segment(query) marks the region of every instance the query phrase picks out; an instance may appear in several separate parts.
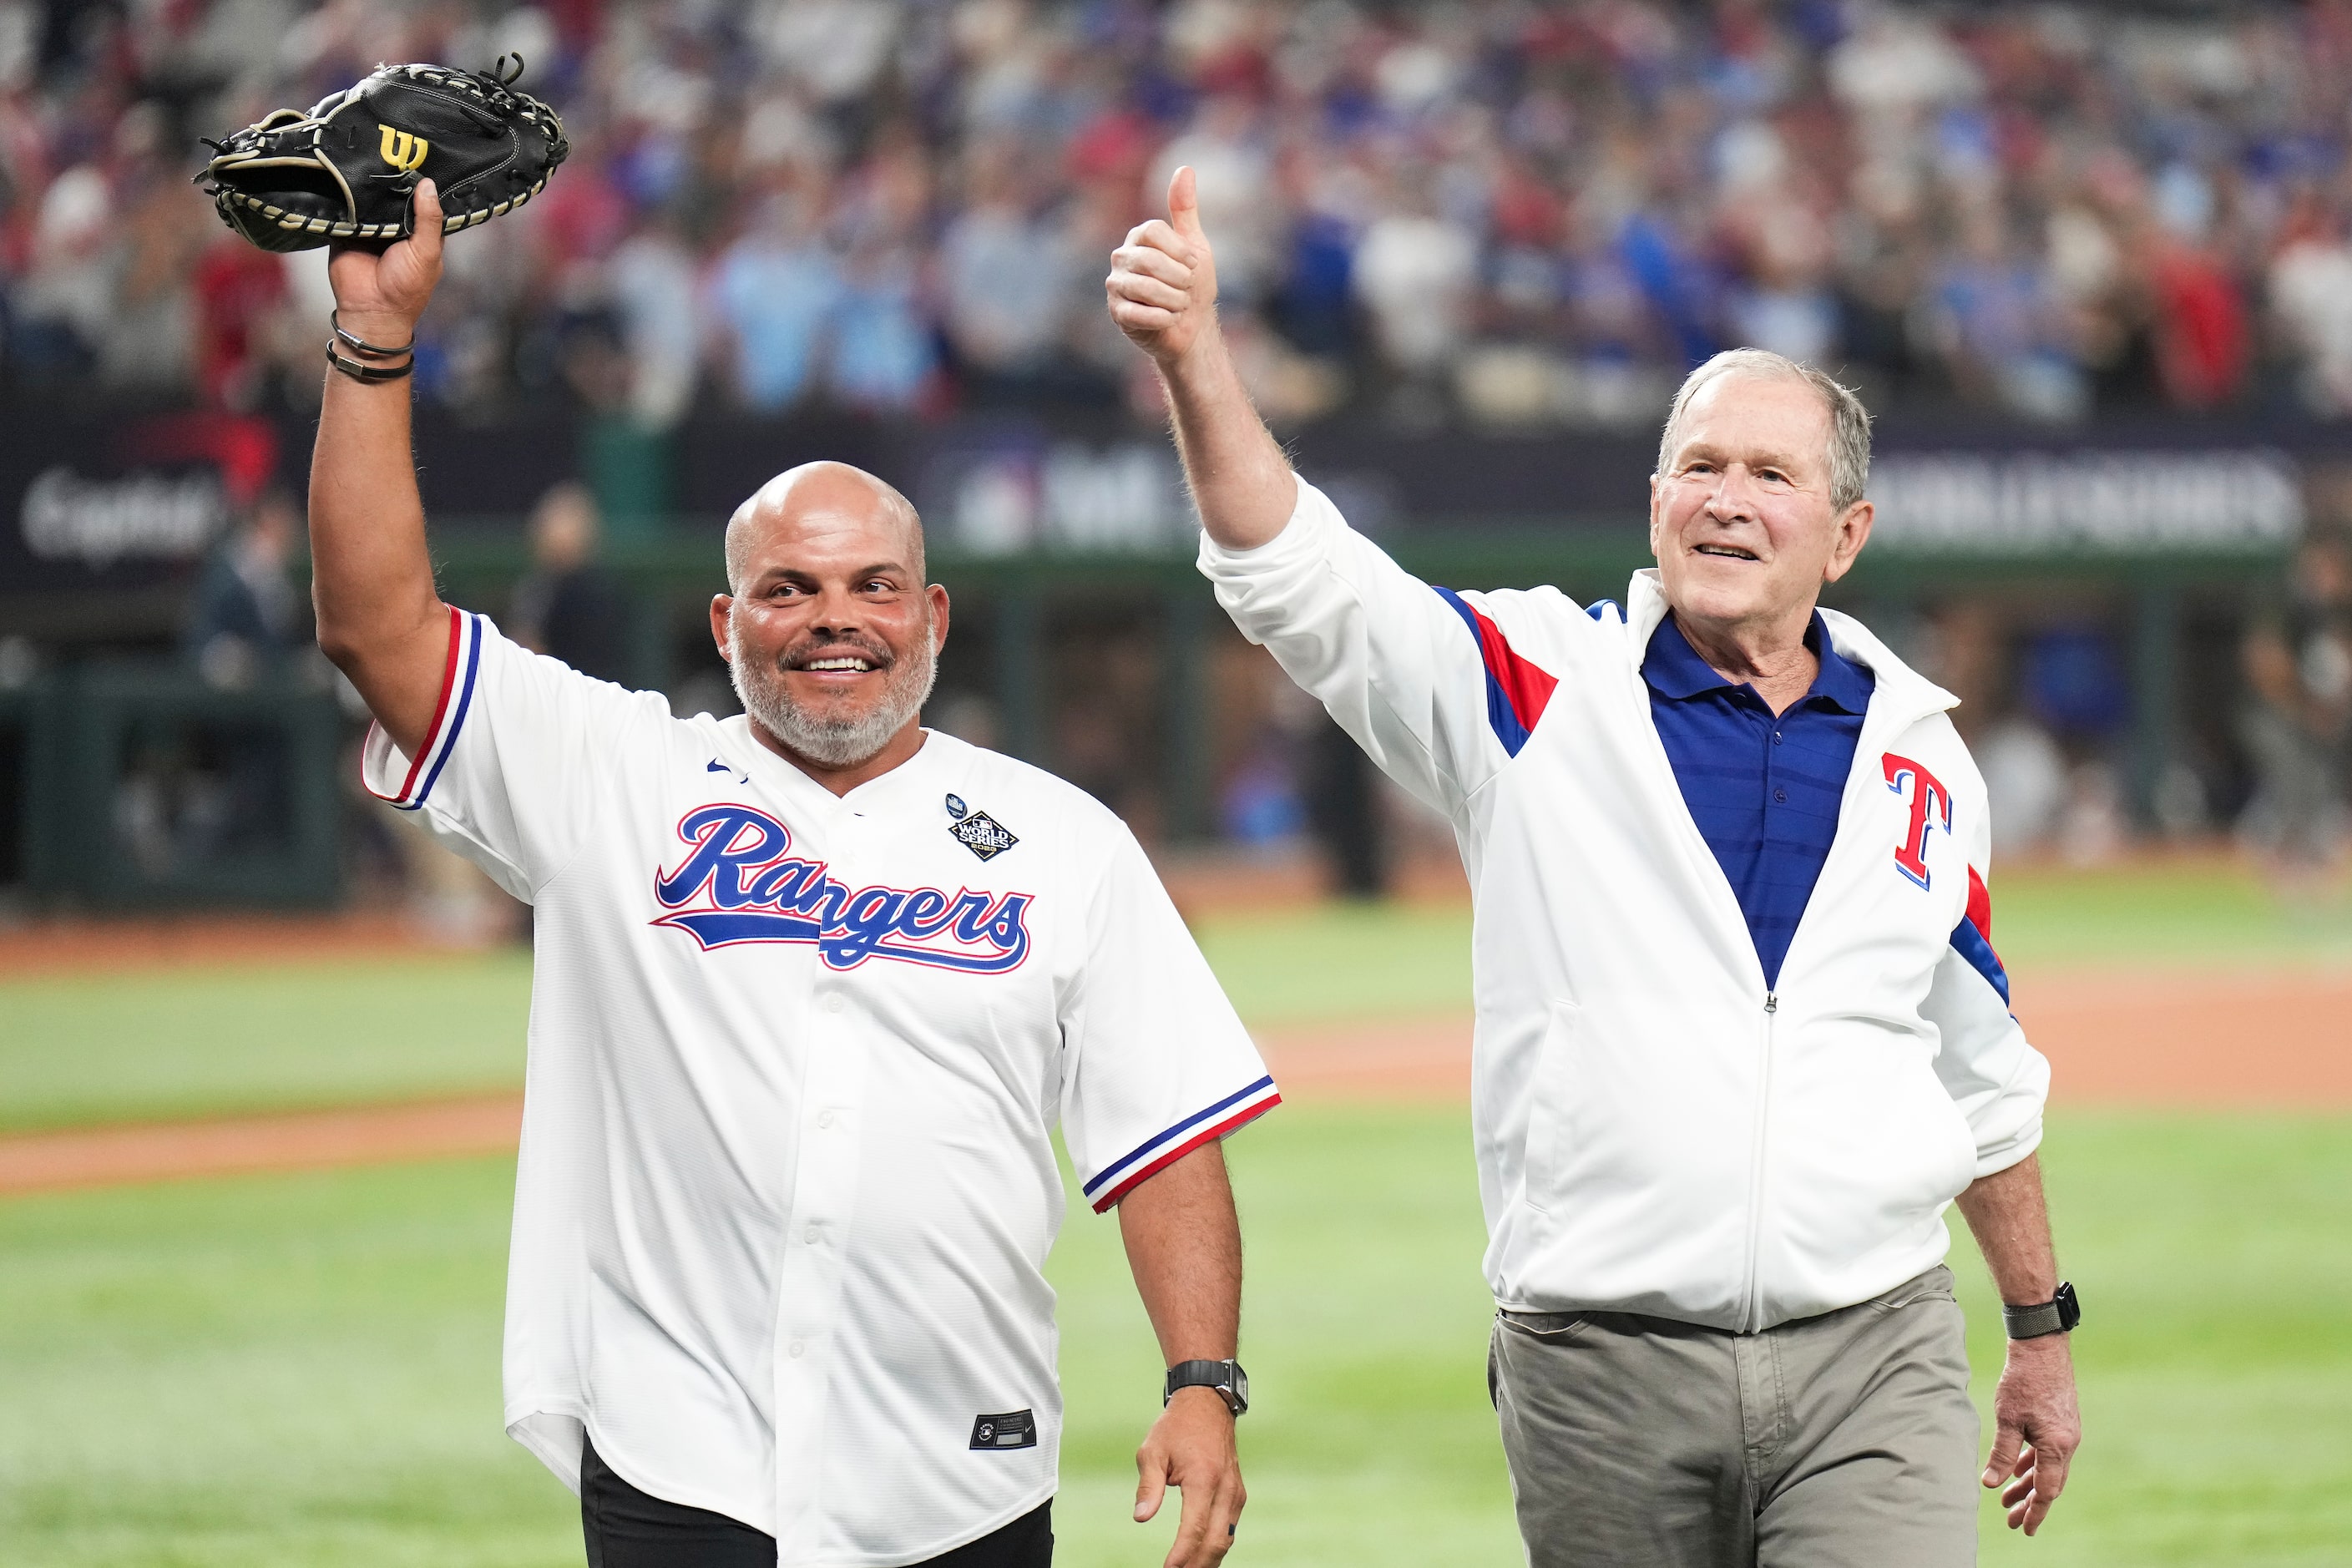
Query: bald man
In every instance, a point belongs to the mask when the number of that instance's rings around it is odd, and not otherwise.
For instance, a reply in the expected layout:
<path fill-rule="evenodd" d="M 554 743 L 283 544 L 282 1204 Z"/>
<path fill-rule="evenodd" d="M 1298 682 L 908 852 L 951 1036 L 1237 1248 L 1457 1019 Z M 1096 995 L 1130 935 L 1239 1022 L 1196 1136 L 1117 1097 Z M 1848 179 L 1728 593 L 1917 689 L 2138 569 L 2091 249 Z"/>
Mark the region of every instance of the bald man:
<path fill-rule="evenodd" d="M 1278 1101 L 1272 1081 L 1129 832 L 1097 803 L 1045 773 L 919 726 L 950 616 L 947 593 L 925 581 L 921 521 L 898 490 L 843 464 L 809 464 L 772 479 L 732 517 L 710 623 L 745 713 L 676 720 L 662 699 L 587 679 L 436 597 L 411 457 L 406 348 L 440 270 L 438 203 L 420 186 L 415 240 L 330 257 L 340 321 L 313 461 L 310 512 L 319 639 L 375 714 L 363 761 L 368 784 L 534 907 L 535 975 L 507 1314 L 507 1427 L 579 1493 L 590 1568 L 1049 1563 L 1060 1418 L 1052 1293 L 1041 1270 L 1065 1208 L 1050 1134 L 1058 1121 L 1090 1206 L 1117 1211 L 1135 1279 L 1164 1353 L 1163 1411 L 1139 1451 L 1138 1521 L 1175 1485 L 1183 1501 L 1168 1568 L 1219 1563 L 1244 1501 L 1233 1431 L 1247 1394 L 1236 1355 L 1241 1249 L 1219 1141 Z"/>

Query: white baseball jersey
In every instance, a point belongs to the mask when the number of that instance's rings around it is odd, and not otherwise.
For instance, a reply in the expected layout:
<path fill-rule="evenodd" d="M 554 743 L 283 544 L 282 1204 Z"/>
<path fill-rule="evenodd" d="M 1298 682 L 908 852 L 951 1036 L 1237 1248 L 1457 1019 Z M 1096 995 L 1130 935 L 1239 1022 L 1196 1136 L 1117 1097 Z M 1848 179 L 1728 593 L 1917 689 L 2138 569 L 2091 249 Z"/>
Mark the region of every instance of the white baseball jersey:
<path fill-rule="evenodd" d="M 1937 1263 L 1949 1245 L 1941 1210 L 1973 1180 L 2021 1161 L 2039 1144 L 2049 1069 L 2008 1010 L 2008 979 L 1990 942 L 1990 838 L 1984 785 L 1946 711 L 1955 703 L 1848 616 L 1822 612 L 1837 651 L 1872 668 L 1875 680 L 1829 852 L 1776 982 L 1769 984 L 1736 894 L 1692 816 L 1654 721 L 1641 661 L 1668 608 L 1654 572 L 1633 577 L 1624 604 L 1580 607 L 1553 588 L 1463 595 L 1434 591 L 1349 528 L 1326 497 L 1302 482 L 1288 526 L 1262 548 L 1234 552 L 1203 537 L 1200 563 L 1245 636 L 1265 646 L 1391 775 L 1452 819 L 1475 895 L 1473 1121 L 1489 1243 L 1486 1278 L 1502 1306 L 1544 1310 L 1627 1310 L 1745 1331 L 1864 1301 Z"/>
<path fill-rule="evenodd" d="M 934 731 L 909 762 L 838 798 L 758 742 L 742 718 L 674 720 L 662 699 L 593 680 L 506 640 L 480 616 L 453 611 L 445 693 L 425 743 L 412 760 L 373 731 L 364 754 L 367 783 L 535 907 L 536 967 L 506 1326 L 505 1413 L 510 1432 L 576 1489 L 583 1424 L 614 1471 L 653 1496 L 723 1513 L 776 1536 L 780 1564 L 888 1565 L 925 1561 L 1029 1512 L 1055 1491 L 1060 1421 L 1052 1291 L 1040 1270 L 1065 1212 L 1050 1134 L 1058 1119 L 1087 1197 L 1099 1212 L 1164 1165 L 1276 1104 L 1276 1086 L 1130 833 L 1091 797 L 1034 768 Z"/>

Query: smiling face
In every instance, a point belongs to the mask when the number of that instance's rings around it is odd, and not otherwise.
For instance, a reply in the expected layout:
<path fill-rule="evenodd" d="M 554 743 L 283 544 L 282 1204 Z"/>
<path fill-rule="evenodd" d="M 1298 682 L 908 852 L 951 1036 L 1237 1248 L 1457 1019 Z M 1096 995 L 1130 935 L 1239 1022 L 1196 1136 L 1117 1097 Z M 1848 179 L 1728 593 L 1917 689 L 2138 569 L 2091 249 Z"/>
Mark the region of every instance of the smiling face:
<path fill-rule="evenodd" d="M 1843 576 L 1868 537 L 1873 508 L 1860 500 L 1841 512 L 1832 505 L 1831 416 L 1821 393 L 1801 379 L 1734 373 L 1706 382 L 1685 405 L 1661 473 L 1653 478 L 1650 535 L 1665 596 L 1680 622 L 1727 633 L 1803 630 L 1822 585 Z"/>
<path fill-rule="evenodd" d="M 727 552 L 731 593 L 713 598 L 712 628 L 746 711 L 769 742 L 815 773 L 885 772 L 919 746 L 919 713 L 931 685 L 949 619 L 945 589 L 924 583 L 920 521 L 901 495 L 877 479 L 843 464 L 809 464 L 776 477 L 740 509 L 729 527 Z"/>

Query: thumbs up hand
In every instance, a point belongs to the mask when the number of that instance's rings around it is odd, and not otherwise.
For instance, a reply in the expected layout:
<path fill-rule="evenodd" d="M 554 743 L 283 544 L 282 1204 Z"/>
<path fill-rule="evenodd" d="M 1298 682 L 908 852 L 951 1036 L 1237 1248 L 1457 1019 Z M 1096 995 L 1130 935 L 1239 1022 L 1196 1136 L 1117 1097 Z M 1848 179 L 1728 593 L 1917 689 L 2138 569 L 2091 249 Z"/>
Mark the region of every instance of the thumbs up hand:
<path fill-rule="evenodd" d="M 1176 170 L 1168 193 L 1169 219 L 1152 219 L 1129 231 L 1125 243 L 1114 251 L 1106 287 L 1110 315 L 1124 333 L 1164 368 L 1172 368 L 1205 332 L 1214 332 L 1217 289 L 1213 253 L 1200 221 L 1194 171 L 1189 165 Z"/>

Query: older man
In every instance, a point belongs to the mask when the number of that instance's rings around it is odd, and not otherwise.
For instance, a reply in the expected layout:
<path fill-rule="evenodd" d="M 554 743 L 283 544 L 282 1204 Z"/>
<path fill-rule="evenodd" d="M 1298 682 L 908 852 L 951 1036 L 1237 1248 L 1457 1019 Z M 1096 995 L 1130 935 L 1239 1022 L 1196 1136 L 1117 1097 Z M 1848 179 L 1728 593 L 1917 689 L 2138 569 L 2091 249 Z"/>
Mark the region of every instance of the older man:
<path fill-rule="evenodd" d="M 949 625 L 946 592 L 925 582 L 921 524 L 903 496 L 857 469 L 819 463 L 775 478 L 735 513 L 709 624 L 747 713 L 678 721 L 657 694 L 630 693 L 528 652 L 436 598 L 410 452 L 406 348 L 440 270 L 440 214 L 429 181 L 418 188 L 416 239 L 330 258 L 340 317 L 313 464 L 311 521 L 319 637 L 376 714 L 364 761 L 370 784 L 535 906 L 536 969 L 507 1319 L 505 1417 L 513 1435 L 579 1491 L 591 1568 L 948 1564 L 960 1568 L 1042 1568 L 1048 1561 L 1060 1423 L 1051 1291 L 1040 1270 L 1064 1212 L 1050 1131 L 1057 1118 L 1094 1207 L 1117 1206 L 1138 1287 L 1170 1362 L 1164 1411 L 1139 1453 L 1138 1519 L 1150 1518 L 1169 1483 L 1184 1489 L 1171 1566 L 1218 1563 L 1244 1500 L 1233 1436 L 1247 1391 L 1234 1357 L 1240 1279 L 1239 1237 L 1217 1140 L 1276 1102 L 1273 1084 L 1131 836 L 1082 793 L 1022 763 L 923 730 L 918 720 Z"/>
<path fill-rule="evenodd" d="M 1818 373 L 1754 350 L 1720 355 L 1689 377 L 1667 418 L 1649 510 L 1655 569 L 1634 576 L 1625 603 L 1579 606 L 1553 589 L 1471 595 L 1422 584 L 1348 526 L 1325 497 L 1296 478 L 1250 406 L 1216 329 L 1214 256 L 1181 171 L 1170 214 L 1132 232 L 1106 283 L 1113 317 L 1160 369 L 1204 531 L 1200 563 L 1229 612 L 1404 786 L 1452 817 L 1475 895 L 1474 1120 L 1496 1318 L 1489 1365 L 1522 1531 L 1535 1564 L 1947 1564 L 1972 1563 L 1976 1428 L 1941 1211 L 1957 1197 L 2007 1302 L 2012 1335 L 1985 1485 L 2004 1485 L 2011 1525 L 2034 1531 L 2061 1489 L 2079 1435 L 2067 1340 L 2074 1298 L 2057 1278 L 2036 1162 L 2048 1068 L 2007 1011 L 2007 980 L 1990 944 L 1985 789 L 1946 712 L 1955 704 L 1852 619 L 1815 606 L 1868 540 L 1868 418 L 1851 393 Z"/>

